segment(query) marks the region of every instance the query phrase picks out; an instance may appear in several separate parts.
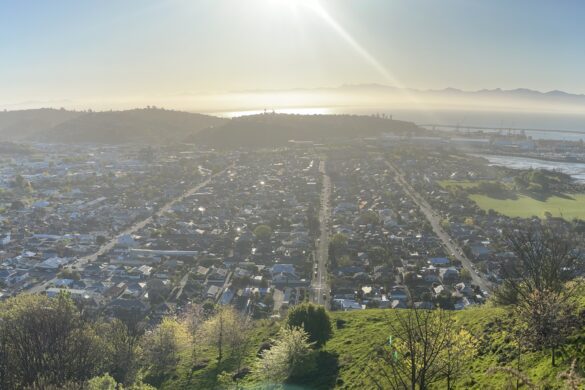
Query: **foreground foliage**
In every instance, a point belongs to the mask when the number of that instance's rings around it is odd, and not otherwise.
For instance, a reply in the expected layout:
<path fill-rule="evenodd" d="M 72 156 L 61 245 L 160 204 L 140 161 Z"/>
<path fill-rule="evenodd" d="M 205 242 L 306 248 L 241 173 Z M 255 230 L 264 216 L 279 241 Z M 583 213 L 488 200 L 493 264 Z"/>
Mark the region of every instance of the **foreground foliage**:
<path fill-rule="evenodd" d="M 89 316 L 64 295 L 56 299 L 25 295 L 0 303 L 0 389 L 85 389 L 91 386 L 133 389 L 159 388 L 166 389 L 205 389 L 262 388 L 270 384 L 283 383 L 309 389 L 351 388 L 388 388 L 384 372 L 400 371 L 405 383 L 394 387 L 399 388 L 413 386 L 442 389 L 499 389 L 522 382 L 543 388 L 560 389 L 567 383 L 581 383 L 582 363 L 585 358 L 585 331 L 580 328 L 566 334 L 555 350 L 556 365 L 551 364 L 550 352 L 521 341 L 522 323 L 518 323 L 516 310 L 511 307 L 482 306 L 457 312 L 394 310 L 376 310 L 326 313 L 334 325 L 329 340 L 320 349 L 312 345 L 305 330 L 285 328 L 286 321 L 266 320 L 251 321 L 230 309 L 195 310 L 179 318 L 168 318 L 159 325 L 144 332 L 132 323 Z M 575 290 L 576 313 L 582 313 L 585 303 L 583 291 Z M 220 342 L 223 356 L 219 360 L 218 351 Z M 423 357 L 426 351 L 435 351 Z"/>
<path fill-rule="evenodd" d="M 312 345 L 309 341 L 309 335 L 303 330 L 299 328 L 294 328 L 284 327 L 279 332 L 277 336 L 273 341 L 273 346 L 269 349 L 263 351 L 257 365 L 258 376 L 271 384 L 278 384 L 283 383 L 292 378 L 297 378 L 301 376 L 310 375 L 316 369 L 315 357 Z"/>

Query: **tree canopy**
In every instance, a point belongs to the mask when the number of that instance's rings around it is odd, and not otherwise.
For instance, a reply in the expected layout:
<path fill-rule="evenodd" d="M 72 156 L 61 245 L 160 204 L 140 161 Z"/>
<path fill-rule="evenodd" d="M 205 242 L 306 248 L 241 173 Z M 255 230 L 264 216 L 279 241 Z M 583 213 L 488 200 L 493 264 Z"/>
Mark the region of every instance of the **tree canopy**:
<path fill-rule="evenodd" d="M 330 318 L 324 307 L 308 302 L 290 308 L 286 320 L 286 326 L 291 327 L 298 327 L 307 332 L 310 342 L 315 343 L 316 347 L 319 347 L 323 345 L 331 338 L 333 331 Z"/>

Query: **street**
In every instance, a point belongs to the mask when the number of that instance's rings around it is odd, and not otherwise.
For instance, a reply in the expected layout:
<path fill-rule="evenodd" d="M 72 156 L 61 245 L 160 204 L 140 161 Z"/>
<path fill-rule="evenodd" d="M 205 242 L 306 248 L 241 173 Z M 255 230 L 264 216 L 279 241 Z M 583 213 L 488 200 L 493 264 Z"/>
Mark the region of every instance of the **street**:
<path fill-rule="evenodd" d="M 464 253 L 462 249 L 446 232 L 441 226 L 441 218 L 439 214 L 434 211 L 432 207 L 406 180 L 402 172 L 388 161 L 385 162 L 394 174 L 395 181 L 402 186 L 405 191 L 418 206 L 431 225 L 433 230 L 439 238 L 451 256 L 460 261 L 463 267 L 469 271 L 473 283 L 478 286 L 483 290 L 488 291 L 492 291 L 492 284 L 478 275 L 475 271 L 472 263 Z"/>
<path fill-rule="evenodd" d="M 320 229 L 320 233 L 314 257 L 316 267 L 311 285 L 313 293 L 313 300 L 315 303 L 327 306 L 327 301 L 323 296 L 329 292 L 327 285 L 327 266 L 328 256 L 329 234 L 329 227 L 328 227 L 330 212 L 331 181 L 326 172 L 326 162 L 322 160 L 319 167 L 323 179 L 322 186 L 319 215 Z"/>

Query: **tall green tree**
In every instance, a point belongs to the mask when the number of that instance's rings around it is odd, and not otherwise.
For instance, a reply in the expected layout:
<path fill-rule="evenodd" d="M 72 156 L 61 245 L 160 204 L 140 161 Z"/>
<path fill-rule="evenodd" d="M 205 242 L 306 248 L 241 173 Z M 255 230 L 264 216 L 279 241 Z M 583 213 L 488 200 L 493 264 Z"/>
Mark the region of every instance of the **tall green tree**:
<path fill-rule="evenodd" d="M 24 295 L 24 294 L 0 303 L 0 313 L 1 351 L 7 358 L 4 364 L 0 364 L 0 369 L 7 370 L 0 375 L 4 383 L 0 383 L 1 388 L 24 388 L 40 382 L 45 384 L 58 386 L 70 382 L 85 381 L 101 371 L 104 367 L 106 349 L 104 341 L 98 334 L 96 323 L 90 322 L 83 317 L 70 298 L 65 293 L 54 299 L 39 295 Z"/>
<path fill-rule="evenodd" d="M 258 240 L 264 241 L 269 240 L 272 235 L 273 232 L 271 227 L 267 225 L 258 225 L 254 230 L 253 232 L 255 236 Z"/>
<path fill-rule="evenodd" d="M 143 339 L 143 347 L 145 360 L 148 366 L 150 366 L 152 371 L 158 375 L 163 374 L 175 368 L 179 360 L 181 351 L 190 348 L 190 336 L 185 324 L 173 318 L 164 318 L 162 322 L 151 332 L 146 334 Z"/>
<path fill-rule="evenodd" d="M 314 304 L 309 302 L 307 302 L 294 306 L 289 309 L 285 323 L 289 328 L 298 327 L 304 330 L 308 334 L 310 342 L 314 343 L 316 347 L 322 347 L 332 336 L 333 330 L 330 318 L 324 307 L 324 306 Z"/>

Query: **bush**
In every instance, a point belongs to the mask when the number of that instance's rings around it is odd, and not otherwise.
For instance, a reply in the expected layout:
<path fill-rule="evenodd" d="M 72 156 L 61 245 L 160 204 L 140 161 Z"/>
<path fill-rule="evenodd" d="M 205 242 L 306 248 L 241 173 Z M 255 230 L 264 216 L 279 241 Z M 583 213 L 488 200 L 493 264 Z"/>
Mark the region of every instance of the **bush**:
<path fill-rule="evenodd" d="M 315 355 L 307 333 L 300 328 L 293 328 L 285 327 L 280 330 L 277 339 L 273 340 L 274 346 L 270 349 L 262 352 L 262 356 L 257 365 L 257 371 L 259 376 L 272 383 L 278 384 L 283 383 L 290 379 L 297 378 L 310 373 L 315 370 L 316 366 Z"/>

